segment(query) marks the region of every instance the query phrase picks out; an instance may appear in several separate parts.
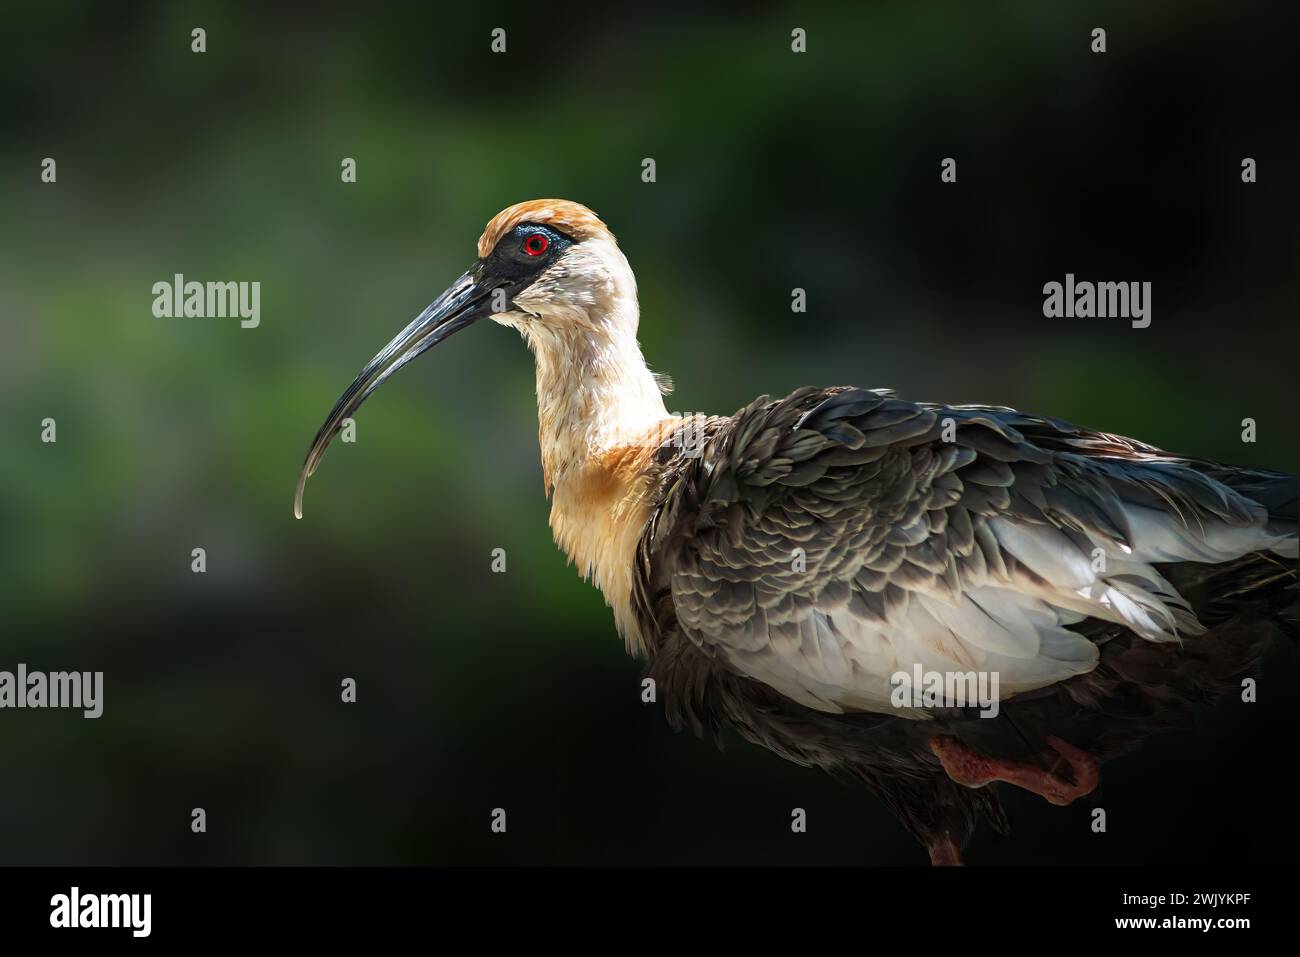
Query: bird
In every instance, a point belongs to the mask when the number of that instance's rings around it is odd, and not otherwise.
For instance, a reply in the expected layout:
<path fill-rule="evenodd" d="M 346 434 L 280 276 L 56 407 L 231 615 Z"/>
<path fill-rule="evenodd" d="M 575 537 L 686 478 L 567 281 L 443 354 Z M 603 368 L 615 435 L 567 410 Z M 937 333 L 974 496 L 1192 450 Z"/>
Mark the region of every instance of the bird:
<path fill-rule="evenodd" d="M 879 798 L 937 865 L 959 865 L 977 827 L 1009 832 L 1001 791 L 1016 786 L 1062 807 L 1095 791 L 1103 762 L 1132 750 L 1154 732 L 1184 726 L 1197 709 L 1242 686 L 1271 641 L 1296 638 L 1297 478 L 1175 454 L 1136 440 L 1005 407 L 913 402 L 885 389 L 805 386 L 782 398 L 759 397 L 731 415 L 673 415 L 665 409 L 668 379 L 650 371 L 638 342 L 639 308 L 634 274 L 609 227 L 586 205 L 543 198 L 508 206 L 486 223 L 474 263 L 373 358 L 339 398 L 309 447 L 296 487 L 294 513 L 301 519 L 304 488 L 333 438 L 376 388 L 417 356 L 484 317 L 518 332 L 534 354 L 541 463 L 553 538 L 580 574 L 601 590 L 627 651 L 644 659 L 670 727 L 719 739 L 728 729 L 790 761 L 859 783 Z M 955 683 L 919 697 L 916 676 L 996 677 L 997 708 L 975 707 Z"/>

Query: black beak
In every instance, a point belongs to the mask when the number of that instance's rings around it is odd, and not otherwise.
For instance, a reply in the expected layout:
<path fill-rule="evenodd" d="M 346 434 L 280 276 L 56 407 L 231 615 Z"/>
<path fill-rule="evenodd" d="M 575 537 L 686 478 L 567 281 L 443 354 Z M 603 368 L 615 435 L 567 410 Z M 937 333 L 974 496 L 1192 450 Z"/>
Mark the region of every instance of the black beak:
<path fill-rule="evenodd" d="M 482 262 L 471 267 L 391 341 L 381 352 L 372 359 L 338 400 L 310 445 L 296 488 L 294 510 L 296 518 L 302 518 L 302 501 L 306 481 L 314 473 L 328 446 L 343 424 L 379 386 L 404 365 L 438 343 L 481 318 L 500 310 L 491 301 L 494 290 L 505 283 L 486 280 Z"/>

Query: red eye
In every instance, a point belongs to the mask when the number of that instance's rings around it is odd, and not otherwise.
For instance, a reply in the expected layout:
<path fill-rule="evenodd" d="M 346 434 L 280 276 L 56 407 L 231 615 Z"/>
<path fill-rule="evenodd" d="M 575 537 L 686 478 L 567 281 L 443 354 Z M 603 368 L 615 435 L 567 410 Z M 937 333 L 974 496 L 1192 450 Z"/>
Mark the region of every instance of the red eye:
<path fill-rule="evenodd" d="M 530 256 L 540 256 L 545 253 L 549 245 L 549 240 L 544 234 L 538 233 L 534 233 L 525 239 L 523 245 L 523 249 L 526 254 Z"/>

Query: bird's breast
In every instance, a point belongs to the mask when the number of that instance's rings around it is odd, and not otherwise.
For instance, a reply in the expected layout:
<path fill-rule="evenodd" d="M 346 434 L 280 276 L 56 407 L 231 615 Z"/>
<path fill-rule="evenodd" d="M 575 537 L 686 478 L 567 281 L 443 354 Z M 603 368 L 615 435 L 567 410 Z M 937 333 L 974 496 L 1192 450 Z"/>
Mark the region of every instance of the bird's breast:
<path fill-rule="evenodd" d="M 585 578 L 589 578 L 602 592 L 608 605 L 613 609 L 618 629 L 633 654 L 645 651 L 631 606 L 632 575 L 637 545 L 652 509 L 654 463 L 663 429 L 657 426 L 645 435 L 598 453 L 566 471 L 554 484 L 550 522 L 556 542 Z"/>

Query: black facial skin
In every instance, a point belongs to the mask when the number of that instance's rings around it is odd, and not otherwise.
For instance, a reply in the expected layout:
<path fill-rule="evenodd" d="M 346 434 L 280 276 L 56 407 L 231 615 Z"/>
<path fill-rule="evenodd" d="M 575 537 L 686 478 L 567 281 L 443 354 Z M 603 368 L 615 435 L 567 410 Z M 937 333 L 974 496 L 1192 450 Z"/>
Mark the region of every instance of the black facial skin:
<path fill-rule="evenodd" d="M 568 236 L 545 225 L 533 223 L 521 223 L 500 239 L 491 253 L 482 260 L 483 274 L 499 281 L 493 285 L 508 287 L 508 302 L 531 283 L 543 270 L 557 259 L 574 242 Z M 524 247 L 529 238 L 536 234 L 544 235 L 550 244 L 542 254 L 534 256 L 525 252 Z"/>

